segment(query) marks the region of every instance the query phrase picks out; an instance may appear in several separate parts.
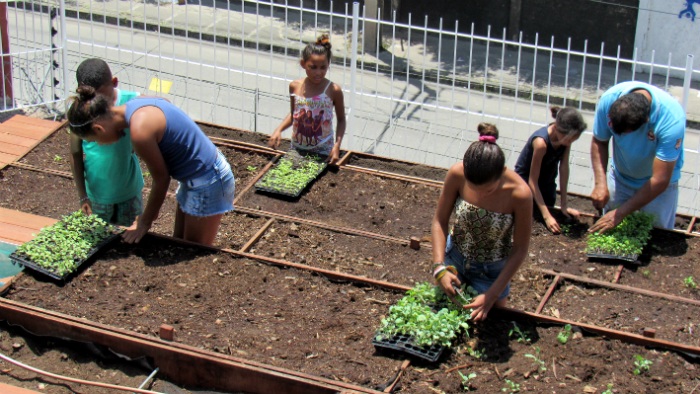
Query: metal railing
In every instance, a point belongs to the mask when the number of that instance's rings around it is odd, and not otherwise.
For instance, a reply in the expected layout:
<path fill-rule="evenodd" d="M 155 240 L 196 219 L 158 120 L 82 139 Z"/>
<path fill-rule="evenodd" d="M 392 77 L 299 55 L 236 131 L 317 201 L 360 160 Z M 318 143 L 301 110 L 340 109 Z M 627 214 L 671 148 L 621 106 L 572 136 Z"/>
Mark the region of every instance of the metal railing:
<path fill-rule="evenodd" d="M 330 34 L 334 57 L 328 77 L 344 89 L 349 124 L 344 148 L 446 167 L 459 160 L 469 143 L 477 138 L 476 125 L 483 121 L 496 124 L 502 133 L 499 142 L 506 152 L 511 167 L 530 134 L 552 120 L 547 107 L 553 104 L 579 108 L 590 126 L 593 122 L 593 110 L 603 92 L 618 82 L 632 79 L 652 83 L 677 97 L 694 123 L 700 120 L 700 107 L 693 102 L 700 70 L 693 69 L 692 57 L 651 53 L 651 59 L 625 58 L 605 56 L 604 46 L 576 51 L 554 47 L 554 39 L 545 40 L 536 35 L 534 43 L 508 40 L 505 30 L 483 36 L 463 32 L 459 25 L 430 28 L 426 17 L 401 23 L 368 17 L 368 9 L 344 2 L 344 12 L 335 12 L 339 4 L 301 1 L 299 6 L 253 0 L 238 1 L 186 0 L 185 4 L 127 0 L 73 0 L 62 9 L 63 0 L 13 2 L 8 9 L 15 107 L 41 106 L 61 110 L 56 106 L 76 88 L 73 71 L 85 57 L 102 57 L 109 63 L 122 88 L 167 97 L 195 119 L 270 133 L 287 113 L 289 106 L 288 83 L 303 76 L 299 63 L 300 50 L 322 33 Z M 697 214 L 696 193 L 700 185 L 697 134 L 689 131 L 686 141 L 686 162 L 680 183 L 680 212 Z M 588 194 L 593 184 L 589 153 L 591 135 L 589 131 L 572 147 L 569 191 Z M 57 23 L 60 36 L 48 27 Z M 60 19 L 50 12 L 56 9 Z"/>

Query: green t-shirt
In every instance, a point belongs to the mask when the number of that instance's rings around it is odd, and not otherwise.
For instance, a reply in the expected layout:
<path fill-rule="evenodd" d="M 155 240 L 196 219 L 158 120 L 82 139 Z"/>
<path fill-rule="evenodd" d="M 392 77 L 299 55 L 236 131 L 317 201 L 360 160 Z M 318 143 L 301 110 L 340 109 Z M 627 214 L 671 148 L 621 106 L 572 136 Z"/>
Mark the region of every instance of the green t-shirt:
<path fill-rule="evenodd" d="M 95 142 L 82 141 L 82 145 L 85 156 L 84 161 L 87 196 L 94 202 L 105 204 L 115 204 L 124 202 L 140 194 L 144 185 L 141 169 L 136 155 L 133 150 L 130 138 L 130 131 L 127 127 L 124 131 L 126 135 L 114 144 L 100 146 Z M 139 96 L 140 93 L 115 89 L 117 95 L 116 106 L 122 105 L 134 98 Z"/>

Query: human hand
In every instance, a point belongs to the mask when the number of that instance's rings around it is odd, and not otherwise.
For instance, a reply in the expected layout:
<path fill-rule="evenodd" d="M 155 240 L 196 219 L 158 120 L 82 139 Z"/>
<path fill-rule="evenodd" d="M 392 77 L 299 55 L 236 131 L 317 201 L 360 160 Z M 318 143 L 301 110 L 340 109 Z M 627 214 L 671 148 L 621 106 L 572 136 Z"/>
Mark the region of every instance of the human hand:
<path fill-rule="evenodd" d="M 609 212 L 599 219 L 594 225 L 589 228 L 588 233 L 603 233 L 609 230 L 614 228 L 621 223 L 624 218 L 625 217 L 619 214 L 617 209 Z"/>
<path fill-rule="evenodd" d="M 484 294 L 480 294 L 476 297 L 474 299 L 472 303 L 463 307 L 466 309 L 473 309 L 471 315 L 471 319 L 478 321 L 482 321 L 486 319 L 488 313 L 496 301 L 496 297 L 487 296 L 485 292 Z"/>
<path fill-rule="evenodd" d="M 461 283 L 456 275 L 449 271 L 448 271 L 439 279 L 438 284 L 452 302 L 459 306 L 463 305 L 457 301 L 456 297 L 456 293 L 453 286 L 461 287 Z"/>
<path fill-rule="evenodd" d="M 553 216 L 549 215 L 549 216 L 544 218 L 546 226 L 552 233 L 557 234 L 561 232 L 560 226 L 556 220 Z"/>
<path fill-rule="evenodd" d="M 138 219 L 122 234 L 123 241 L 130 244 L 133 243 L 138 243 L 143 237 L 147 233 L 151 226 L 151 224 L 143 223 Z"/>
<path fill-rule="evenodd" d="M 340 148 L 339 145 L 335 145 L 332 149 L 330 154 L 325 161 L 330 165 L 338 165 L 336 164 L 339 160 L 340 152 Z"/>
<path fill-rule="evenodd" d="M 594 188 L 591 194 L 591 198 L 593 201 L 593 206 L 600 211 L 603 209 L 608 202 L 610 198 L 609 191 L 606 184 L 600 184 Z"/>
<path fill-rule="evenodd" d="M 270 137 L 268 143 L 269 146 L 274 149 L 278 149 L 279 145 L 281 141 L 281 132 L 275 130 Z"/>
<path fill-rule="evenodd" d="M 80 210 L 83 214 L 87 215 L 91 215 L 93 213 L 91 205 L 91 201 L 88 199 L 83 201 L 80 204 Z"/>

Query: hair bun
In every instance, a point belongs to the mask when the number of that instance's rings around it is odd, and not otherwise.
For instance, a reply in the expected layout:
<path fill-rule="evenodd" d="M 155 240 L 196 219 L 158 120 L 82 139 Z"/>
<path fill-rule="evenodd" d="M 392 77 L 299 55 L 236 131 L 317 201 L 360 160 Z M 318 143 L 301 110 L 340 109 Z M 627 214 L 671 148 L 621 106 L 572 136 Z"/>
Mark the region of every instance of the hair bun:
<path fill-rule="evenodd" d="M 81 100 L 85 101 L 93 99 L 96 95 L 96 90 L 92 87 L 88 85 L 80 85 L 76 90 L 76 92 L 80 95 L 81 99 Z"/>
<path fill-rule="evenodd" d="M 480 136 L 479 141 L 486 141 L 480 138 L 483 136 L 493 137 L 493 144 L 495 141 L 499 136 L 499 132 L 496 126 L 492 124 L 488 123 L 480 123 L 477 128 Z M 489 137 L 489 142 L 491 139 Z"/>

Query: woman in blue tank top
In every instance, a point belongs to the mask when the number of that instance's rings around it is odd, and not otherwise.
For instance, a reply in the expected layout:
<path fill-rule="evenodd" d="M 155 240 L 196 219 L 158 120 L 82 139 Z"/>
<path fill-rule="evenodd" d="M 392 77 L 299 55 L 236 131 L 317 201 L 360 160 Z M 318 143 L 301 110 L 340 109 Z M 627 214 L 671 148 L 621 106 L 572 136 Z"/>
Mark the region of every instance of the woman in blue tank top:
<path fill-rule="evenodd" d="M 138 98 L 118 107 L 113 107 L 105 96 L 96 94 L 94 88 L 84 85 L 79 87 L 67 114 L 71 131 L 84 140 L 104 145 L 116 142 L 124 134 L 123 129 L 131 129 L 131 141 L 134 149 L 147 166 L 153 180 L 151 191 L 144 212 L 123 235 L 125 242 L 138 243 L 151 227 L 165 199 L 171 178 L 179 181 L 177 196 L 178 205 L 173 236 L 195 242 L 212 245 L 224 212 L 233 210 L 233 200 L 235 189 L 235 181 L 229 165 L 223 156 L 192 119 L 166 99 L 151 97 Z"/>
<path fill-rule="evenodd" d="M 560 175 L 561 212 L 568 217 L 579 217 L 579 211 L 567 207 L 567 190 L 569 174 L 569 158 L 571 146 L 580 136 L 587 126 L 579 112 L 573 108 L 561 108 L 554 106 L 549 109 L 555 122 L 539 129 L 532 134 L 523 148 L 516 163 L 515 170 L 529 185 L 533 194 L 534 204 L 538 209 L 548 229 L 554 233 L 559 233 L 561 230 L 559 224 L 549 211 L 548 206 L 554 206 L 556 199 L 556 177 Z"/>

